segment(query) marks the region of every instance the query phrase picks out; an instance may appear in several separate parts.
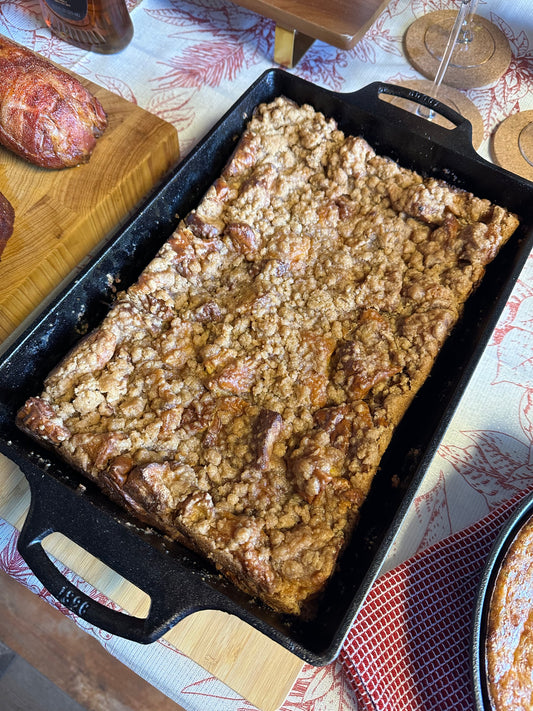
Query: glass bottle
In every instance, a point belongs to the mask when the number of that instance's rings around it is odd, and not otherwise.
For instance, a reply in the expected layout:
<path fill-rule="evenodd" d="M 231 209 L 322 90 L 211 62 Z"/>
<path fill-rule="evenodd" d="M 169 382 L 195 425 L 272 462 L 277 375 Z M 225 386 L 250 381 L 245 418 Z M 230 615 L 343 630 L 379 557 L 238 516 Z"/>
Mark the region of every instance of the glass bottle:
<path fill-rule="evenodd" d="M 129 43 L 133 36 L 133 25 L 126 4 L 126 0 L 40 0 L 42 16 L 46 24 L 54 34 L 73 45 L 92 51 L 102 53 L 114 53 L 120 51 Z"/>

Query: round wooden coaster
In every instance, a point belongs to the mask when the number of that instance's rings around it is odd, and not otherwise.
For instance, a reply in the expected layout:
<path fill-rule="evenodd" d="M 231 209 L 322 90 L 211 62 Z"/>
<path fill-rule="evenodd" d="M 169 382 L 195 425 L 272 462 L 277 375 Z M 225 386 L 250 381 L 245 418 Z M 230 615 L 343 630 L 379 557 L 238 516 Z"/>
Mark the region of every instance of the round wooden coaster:
<path fill-rule="evenodd" d="M 528 110 L 511 115 L 499 124 L 492 136 L 491 147 L 493 158 L 498 165 L 528 180 L 533 181 L 533 110 Z"/>
<path fill-rule="evenodd" d="M 474 15 L 472 25 L 474 34 L 472 42 L 465 44 L 459 42 L 454 50 L 444 78 L 444 84 L 460 89 L 467 89 L 489 85 L 497 81 L 508 69 L 511 59 L 511 50 L 507 38 L 495 25 L 479 15 Z M 408 59 L 415 69 L 430 79 L 434 79 L 438 69 L 450 34 L 458 12 L 450 9 L 430 13 L 421 17 L 411 24 L 404 36 L 404 50 Z"/>
<path fill-rule="evenodd" d="M 438 100 L 456 111 L 472 124 L 472 139 L 473 147 L 477 150 L 483 141 L 484 135 L 484 126 L 482 117 L 476 106 L 461 92 L 447 86 L 441 85 L 437 95 Z M 426 80 L 413 80 L 398 83 L 406 87 L 430 96 L 432 96 L 433 82 Z M 416 112 L 420 104 L 397 97 L 383 94 L 381 98 L 412 112 Z M 454 128 L 454 124 L 438 114 L 431 121 L 448 129 Z"/>

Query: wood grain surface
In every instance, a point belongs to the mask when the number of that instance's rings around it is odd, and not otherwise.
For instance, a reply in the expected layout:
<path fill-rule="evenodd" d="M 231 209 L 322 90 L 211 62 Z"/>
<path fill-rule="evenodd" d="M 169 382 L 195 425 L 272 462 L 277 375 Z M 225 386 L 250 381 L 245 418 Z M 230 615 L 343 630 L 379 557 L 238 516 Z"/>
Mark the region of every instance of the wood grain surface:
<path fill-rule="evenodd" d="M 109 124 L 88 163 L 78 167 L 59 170 L 42 169 L 29 163 L 0 147 L 0 190 L 8 199 L 15 209 L 15 227 L 0 260 L 0 342 L 6 338 L 71 272 L 90 251 L 113 232 L 177 163 L 180 155 L 178 134 L 175 127 L 126 100 L 82 78 L 78 77 L 99 99 L 107 113 Z"/>
<path fill-rule="evenodd" d="M 182 707 L 174 702 L 108 653 L 96 640 L 77 627 L 74 622 L 4 573 L 0 571 L 0 638 L 3 642 L 87 711 L 185 711 Z M 46 708 L 43 701 L 42 709 Z"/>

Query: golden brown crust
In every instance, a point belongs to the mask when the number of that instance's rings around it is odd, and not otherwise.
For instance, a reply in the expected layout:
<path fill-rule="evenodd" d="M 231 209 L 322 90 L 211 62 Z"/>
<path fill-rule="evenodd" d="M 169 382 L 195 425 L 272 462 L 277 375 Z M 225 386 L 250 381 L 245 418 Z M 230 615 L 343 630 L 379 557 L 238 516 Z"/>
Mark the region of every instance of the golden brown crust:
<path fill-rule="evenodd" d="M 533 597 L 533 520 L 530 520 L 520 531 L 511 546 L 499 571 L 491 599 L 487 636 L 487 671 L 492 708 L 496 711 L 518 711 L 531 708 L 531 680 L 533 672 L 533 608 L 531 604 Z"/>
<path fill-rule="evenodd" d="M 0 143 L 21 157 L 41 167 L 55 169 L 75 166 L 88 161 L 95 147 L 97 138 L 103 134 L 107 124 L 107 117 L 100 103 L 77 79 L 36 54 L 4 37 L 0 36 L 0 137 Z"/>
<path fill-rule="evenodd" d="M 332 122 L 310 108 L 279 99 L 258 109 L 228 165 L 194 211 L 184 218 L 136 283 L 119 299 L 96 333 L 83 341 L 48 377 L 42 395 L 21 411 L 18 424 L 38 437 L 39 399 L 54 411 L 48 422 L 69 432 L 57 445 L 65 457 L 141 518 L 183 540 L 210 558 L 228 577 L 278 610 L 298 614 L 322 590 L 352 529 L 392 433 L 422 382 L 497 244 L 505 242 L 518 222 L 485 201 L 433 179 L 425 179 L 376 154 L 362 138 L 345 137 Z"/>

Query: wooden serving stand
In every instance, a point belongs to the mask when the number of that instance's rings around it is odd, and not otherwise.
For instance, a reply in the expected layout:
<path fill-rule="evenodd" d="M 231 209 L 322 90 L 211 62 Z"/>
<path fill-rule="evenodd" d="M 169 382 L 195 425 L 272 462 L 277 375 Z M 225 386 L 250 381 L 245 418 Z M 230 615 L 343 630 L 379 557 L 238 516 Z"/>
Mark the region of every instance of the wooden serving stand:
<path fill-rule="evenodd" d="M 320 0 L 233 0 L 236 4 L 256 12 L 275 21 L 276 25 L 274 55 L 274 61 L 282 66 L 293 67 L 316 39 L 342 49 L 350 49 L 354 47 L 381 13 L 388 6 L 388 0 L 332 0 L 328 2 Z"/>

